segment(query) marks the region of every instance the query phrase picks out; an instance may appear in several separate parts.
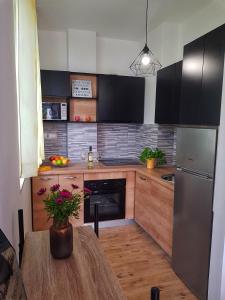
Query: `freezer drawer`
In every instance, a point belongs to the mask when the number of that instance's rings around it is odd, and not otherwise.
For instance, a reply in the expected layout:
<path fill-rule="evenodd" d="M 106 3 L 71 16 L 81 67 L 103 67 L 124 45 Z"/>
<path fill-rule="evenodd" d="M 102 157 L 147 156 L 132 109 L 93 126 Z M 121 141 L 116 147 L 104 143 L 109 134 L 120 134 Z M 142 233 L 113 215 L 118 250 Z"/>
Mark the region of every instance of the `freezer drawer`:
<path fill-rule="evenodd" d="M 194 128 L 177 128 L 177 152 L 176 156 L 177 166 L 187 169 L 191 170 L 195 170 L 197 172 L 207 174 L 213 177 L 214 175 L 214 169 L 216 153 L 216 147 L 217 131 L 216 129 Z"/>
<path fill-rule="evenodd" d="M 211 242 L 212 224 L 213 180 L 191 174 L 181 171 L 177 171 L 175 176 L 175 192 L 174 215 L 173 243 L 172 256 L 172 265 L 174 270 L 177 274 L 194 293 L 201 299 L 207 299 L 208 280 Z"/>

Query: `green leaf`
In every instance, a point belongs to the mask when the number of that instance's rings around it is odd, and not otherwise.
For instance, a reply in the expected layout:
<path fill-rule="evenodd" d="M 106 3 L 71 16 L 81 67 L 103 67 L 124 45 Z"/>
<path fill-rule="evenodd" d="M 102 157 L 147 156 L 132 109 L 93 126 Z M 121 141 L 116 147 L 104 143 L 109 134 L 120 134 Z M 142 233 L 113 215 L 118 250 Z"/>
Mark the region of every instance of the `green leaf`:
<path fill-rule="evenodd" d="M 146 162 L 146 160 L 155 158 L 156 160 L 157 158 L 157 164 L 160 165 L 165 164 L 166 162 L 165 153 L 157 148 L 154 150 L 148 147 L 145 147 L 141 153 L 139 157 L 139 158 L 142 162 Z"/>

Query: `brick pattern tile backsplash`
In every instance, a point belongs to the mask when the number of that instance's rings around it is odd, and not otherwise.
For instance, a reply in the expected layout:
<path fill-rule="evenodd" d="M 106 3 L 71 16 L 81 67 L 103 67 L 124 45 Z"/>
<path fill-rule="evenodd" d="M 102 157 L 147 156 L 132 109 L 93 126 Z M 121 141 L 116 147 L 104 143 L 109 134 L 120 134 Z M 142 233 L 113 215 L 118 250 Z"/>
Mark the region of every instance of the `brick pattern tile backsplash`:
<path fill-rule="evenodd" d="M 97 147 L 99 154 L 101 158 L 136 158 L 137 153 L 136 152 L 136 138 L 137 126 L 132 124 L 98 124 L 97 131 Z"/>
<path fill-rule="evenodd" d="M 50 123 L 52 122 L 44 122 L 44 138 L 45 152 L 45 156 L 46 160 L 49 156 L 56 154 L 60 154 L 64 156 L 67 156 L 67 125 L 66 123 L 56 122 Z"/>
<path fill-rule="evenodd" d="M 76 161 L 80 161 L 82 153 L 88 154 L 87 153 L 89 149 L 89 146 L 92 146 L 94 152 L 96 153 L 97 149 L 97 124 L 84 124 L 68 123 L 67 131 L 68 139 L 68 155 L 70 159 Z"/>
<path fill-rule="evenodd" d="M 166 152 L 167 165 L 175 164 L 176 146 L 176 132 L 175 128 L 167 126 L 152 125 L 118 124 L 99 124 L 57 123 L 45 123 L 44 126 L 45 137 L 49 133 L 54 133 L 56 137 L 53 139 L 45 138 L 45 153 L 47 157 L 53 154 L 58 154 L 67 155 L 74 161 L 80 161 L 83 153 L 87 154 L 90 144 L 93 148 L 94 153 L 98 152 L 101 158 L 137 158 L 144 147 L 158 148 Z"/>

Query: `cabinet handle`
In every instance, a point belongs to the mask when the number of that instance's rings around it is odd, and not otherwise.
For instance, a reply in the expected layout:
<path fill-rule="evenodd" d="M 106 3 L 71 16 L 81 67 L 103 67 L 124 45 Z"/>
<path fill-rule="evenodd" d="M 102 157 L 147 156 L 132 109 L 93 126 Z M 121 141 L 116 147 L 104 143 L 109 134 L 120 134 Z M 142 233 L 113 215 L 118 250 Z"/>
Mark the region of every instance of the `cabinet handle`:
<path fill-rule="evenodd" d="M 148 181 L 148 178 L 141 176 L 139 176 L 140 179 L 144 181 Z"/>
<path fill-rule="evenodd" d="M 64 177 L 64 179 L 76 179 L 78 177 L 74 176 L 66 176 L 68 177 Z"/>
<path fill-rule="evenodd" d="M 53 179 L 49 177 L 48 177 L 41 177 L 40 180 L 44 181 L 48 181 Z"/>

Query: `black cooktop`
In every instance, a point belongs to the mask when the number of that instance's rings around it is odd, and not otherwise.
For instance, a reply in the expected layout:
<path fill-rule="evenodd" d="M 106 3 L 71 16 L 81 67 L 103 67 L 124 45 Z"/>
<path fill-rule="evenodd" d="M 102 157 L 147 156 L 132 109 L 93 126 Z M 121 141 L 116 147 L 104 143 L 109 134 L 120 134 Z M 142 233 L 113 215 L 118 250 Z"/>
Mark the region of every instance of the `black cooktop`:
<path fill-rule="evenodd" d="M 100 160 L 101 163 L 107 166 L 111 166 L 124 165 L 140 165 L 142 164 L 139 160 L 135 159 L 104 159 Z"/>

